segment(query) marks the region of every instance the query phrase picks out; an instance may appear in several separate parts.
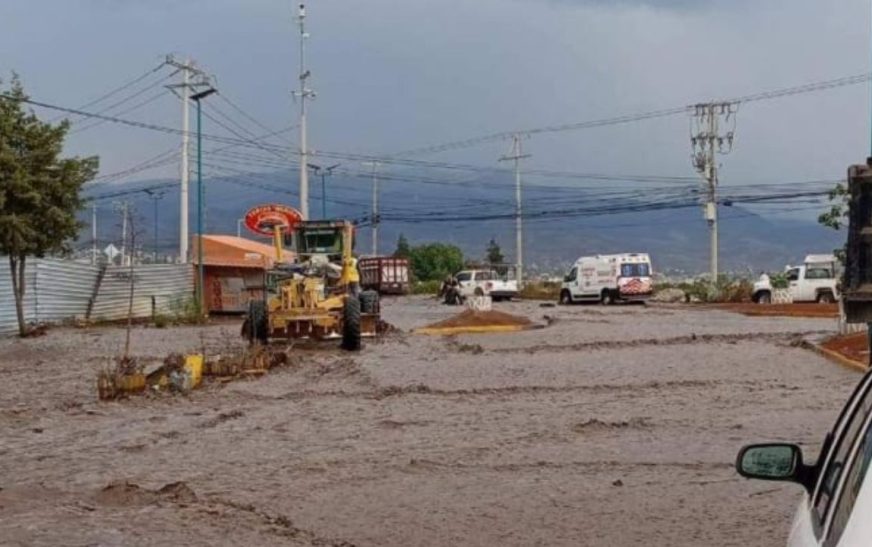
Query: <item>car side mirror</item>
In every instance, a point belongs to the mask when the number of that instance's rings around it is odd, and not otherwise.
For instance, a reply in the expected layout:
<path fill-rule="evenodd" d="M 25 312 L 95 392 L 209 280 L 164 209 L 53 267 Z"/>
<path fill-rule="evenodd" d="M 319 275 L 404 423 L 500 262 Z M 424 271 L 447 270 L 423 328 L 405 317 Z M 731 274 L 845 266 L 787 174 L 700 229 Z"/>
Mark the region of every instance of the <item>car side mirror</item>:
<path fill-rule="evenodd" d="M 737 471 L 742 476 L 748 478 L 773 481 L 786 481 L 804 483 L 804 475 L 805 469 L 801 448 L 794 444 L 778 443 L 749 445 L 745 447 L 739 452 L 736 464 Z"/>

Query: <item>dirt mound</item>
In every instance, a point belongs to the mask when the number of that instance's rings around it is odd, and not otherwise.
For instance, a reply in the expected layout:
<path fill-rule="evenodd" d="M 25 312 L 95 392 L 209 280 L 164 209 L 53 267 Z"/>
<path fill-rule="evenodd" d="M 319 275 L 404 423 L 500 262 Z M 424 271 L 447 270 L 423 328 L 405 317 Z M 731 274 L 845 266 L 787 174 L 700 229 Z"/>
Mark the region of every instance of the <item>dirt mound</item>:
<path fill-rule="evenodd" d="M 426 328 L 446 328 L 469 327 L 508 326 L 512 326 L 523 327 L 533 325 L 529 319 L 512 315 L 498 311 L 481 311 L 467 310 L 455 316 L 429 325 Z"/>
<path fill-rule="evenodd" d="M 577 433 L 596 432 L 601 432 L 626 429 L 646 429 L 650 427 L 650 422 L 645 418 L 636 417 L 626 421 L 619 421 L 615 422 L 603 421 L 596 418 L 574 425 L 572 429 Z"/>
<path fill-rule="evenodd" d="M 163 500 L 178 503 L 190 503 L 198 501 L 194 491 L 183 482 L 170 483 L 157 490 L 149 490 L 129 481 L 117 481 L 109 484 L 98 492 L 96 498 L 97 502 L 103 505 L 121 507 L 146 505 L 156 503 Z"/>
<path fill-rule="evenodd" d="M 715 307 L 749 316 L 769 316 L 792 317 L 831 318 L 839 317 L 838 304 L 797 303 L 799 304 L 769 304 L 739 303 L 737 304 L 717 304 Z"/>
<path fill-rule="evenodd" d="M 837 353 L 847 358 L 864 364 L 868 362 L 869 356 L 869 351 L 867 334 L 864 332 L 849 335 L 837 336 L 829 339 L 821 345 L 823 348 Z"/>

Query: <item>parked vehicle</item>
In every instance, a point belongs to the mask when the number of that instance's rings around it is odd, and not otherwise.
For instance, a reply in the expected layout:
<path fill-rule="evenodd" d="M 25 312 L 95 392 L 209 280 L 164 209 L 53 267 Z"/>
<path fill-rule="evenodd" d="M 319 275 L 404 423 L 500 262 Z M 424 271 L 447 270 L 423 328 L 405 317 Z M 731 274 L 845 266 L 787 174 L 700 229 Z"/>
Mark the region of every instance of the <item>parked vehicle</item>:
<path fill-rule="evenodd" d="M 363 257 L 358 262 L 358 267 L 360 274 L 362 288 L 368 290 L 374 290 L 382 294 L 408 294 L 410 290 L 409 262 L 407 258 L 385 257 Z"/>
<path fill-rule="evenodd" d="M 465 298 L 472 296 L 489 296 L 495 301 L 509 300 L 518 296 L 518 287 L 517 280 L 513 278 L 512 271 L 507 271 L 506 275 L 500 275 L 495 269 L 472 269 L 458 272 L 455 276 L 460 288 L 460 294 Z"/>
<path fill-rule="evenodd" d="M 789 266 L 785 267 L 785 275 L 787 279 L 789 293 L 793 302 L 835 303 L 840 296 L 838 285 L 839 263 L 835 255 L 808 255 L 803 265 L 795 267 Z M 771 279 L 765 273 L 754 285 L 753 294 L 753 301 L 762 304 L 768 304 L 772 302 L 773 289 Z"/>
<path fill-rule="evenodd" d="M 872 456 L 872 372 L 867 372 L 843 409 L 832 430 L 827 434 L 817 461 L 813 464 L 805 464 L 801 449 L 796 444 L 772 443 L 746 446 L 739 453 L 736 464 L 739 474 L 745 477 L 770 481 L 784 481 L 795 482 L 805 487 L 805 495 L 796 513 L 788 541 L 788 547 L 855 547 L 872 545 L 872 476 L 868 473 Z"/>
<path fill-rule="evenodd" d="M 582 257 L 578 259 L 568 274 L 564 277 L 559 298 L 562 305 L 582 301 L 599 301 L 604 304 L 612 304 L 618 301 L 645 301 L 652 295 L 653 290 L 651 260 L 648 254 L 640 253 L 611 254 Z"/>

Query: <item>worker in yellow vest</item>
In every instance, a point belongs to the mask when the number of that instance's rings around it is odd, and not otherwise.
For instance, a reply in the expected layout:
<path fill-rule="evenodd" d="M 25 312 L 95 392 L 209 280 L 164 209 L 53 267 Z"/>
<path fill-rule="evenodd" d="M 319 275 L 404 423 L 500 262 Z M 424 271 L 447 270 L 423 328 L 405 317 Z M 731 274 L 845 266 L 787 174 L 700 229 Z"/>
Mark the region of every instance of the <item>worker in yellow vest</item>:
<path fill-rule="evenodd" d="M 344 282 L 349 288 L 349 292 L 353 297 L 358 297 L 360 292 L 360 277 L 357 260 L 353 255 L 343 260 L 343 265 L 342 278 Z"/>

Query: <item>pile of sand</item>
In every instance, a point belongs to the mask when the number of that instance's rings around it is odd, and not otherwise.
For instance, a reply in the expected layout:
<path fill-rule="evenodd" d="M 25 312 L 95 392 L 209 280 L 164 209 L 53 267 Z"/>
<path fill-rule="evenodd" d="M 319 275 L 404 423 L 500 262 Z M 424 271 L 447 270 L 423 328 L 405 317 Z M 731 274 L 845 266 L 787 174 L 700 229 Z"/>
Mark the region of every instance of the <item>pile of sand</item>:
<path fill-rule="evenodd" d="M 502 326 L 512 326 L 525 327 L 533 324 L 529 319 L 497 311 L 481 311 L 467 310 L 455 316 L 429 325 L 425 328 L 442 328 L 475 327 Z"/>
<path fill-rule="evenodd" d="M 863 332 L 854 334 L 832 337 L 822 344 L 823 348 L 837 353 L 854 361 L 866 364 L 869 358 L 869 350 L 867 333 Z"/>

